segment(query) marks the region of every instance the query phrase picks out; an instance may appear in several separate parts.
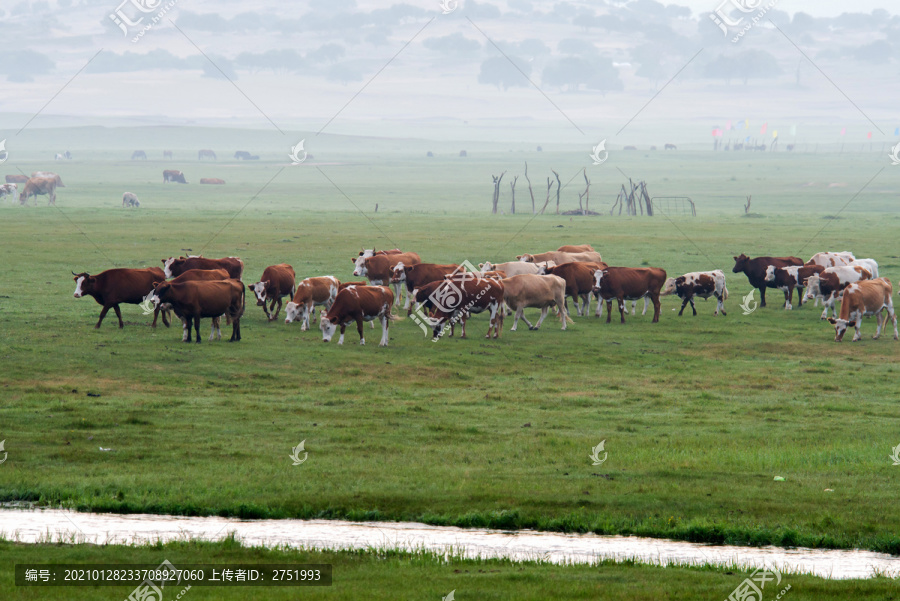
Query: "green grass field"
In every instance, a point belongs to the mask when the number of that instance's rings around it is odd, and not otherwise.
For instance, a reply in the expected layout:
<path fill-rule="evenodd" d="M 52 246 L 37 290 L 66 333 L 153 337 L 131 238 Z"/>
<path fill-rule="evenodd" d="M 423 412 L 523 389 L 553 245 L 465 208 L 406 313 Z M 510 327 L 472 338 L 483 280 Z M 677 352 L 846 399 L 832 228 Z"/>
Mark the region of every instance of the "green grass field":
<path fill-rule="evenodd" d="M 0 466 L 0 501 L 26 500 L 87 510 L 236 516 L 415 520 L 435 524 L 629 534 L 735 544 L 862 548 L 900 554 L 900 514 L 895 510 L 900 471 L 887 456 L 900 441 L 896 378 L 900 346 L 887 335 L 873 342 L 874 320 L 865 320 L 862 342 L 835 344 L 833 327 L 819 320 L 819 307 L 782 311 L 779 291 L 769 291 L 769 306 L 744 316 L 737 304 L 750 289 L 743 275 L 731 274 L 733 254 L 809 256 L 820 250 L 848 250 L 879 261 L 882 276 L 898 279 L 896 173 L 889 168 L 853 199 L 885 163 L 878 158 L 805 155 L 639 154 L 615 165 L 636 179 L 646 178 L 654 195 L 690 195 L 698 205 L 698 218 L 563 217 L 549 214 L 533 218 L 521 176 L 517 190 L 518 215 L 490 215 L 490 173 L 516 172 L 525 157 L 531 170 L 578 174 L 583 157 L 574 153 L 530 157 L 469 146 L 472 161 L 407 157 L 382 140 L 373 157 L 351 156 L 344 164 L 290 168 L 266 160 L 258 164 L 96 160 L 58 164 L 22 162 L 21 171 L 56 168 L 65 182 L 55 207 L 0 207 L 0 234 L 7 250 L 0 287 L 1 435 L 9 459 Z M 361 348 L 351 327 L 344 347 L 322 343 L 319 330 L 301 333 L 298 324 L 266 323 L 261 308 L 247 307 L 240 343 L 182 344 L 180 328 L 151 330 L 137 306 L 123 306 L 124 331 L 110 312 L 100 331 L 92 329 L 101 308 L 90 298 L 74 300 L 71 270 L 96 272 L 115 266 L 151 266 L 186 249 L 209 256 L 239 255 L 245 262 L 245 281 L 253 283 L 267 265 L 288 261 L 300 277 L 329 274 L 352 280 L 350 259 L 362 246 L 413 249 L 427 262 L 500 261 L 570 243 L 591 243 L 611 265 L 664 267 L 670 275 L 721 267 L 729 277 L 728 317 L 713 317 L 714 302 L 698 302 L 699 316 L 676 317 L 677 298 L 664 298 L 660 324 L 638 314 L 623 325 L 578 317 L 565 333 L 551 315 L 540 331 L 505 332 L 499 341 L 485 341 L 486 318 L 472 319 L 469 338 L 430 342 L 409 319 L 392 323 L 389 348 L 375 346 L 381 330 L 366 330 L 368 344 Z M 542 591 L 527 584 L 566 578 L 576 599 L 638 579 L 648 584 L 642 598 L 654 598 L 672 582 L 657 568 L 607 566 L 597 569 L 503 566 L 502 588 L 526 599 Z M 592 210 L 607 211 L 623 178 L 608 165 L 592 174 Z M 372 572 L 384 572 L 384 594 L 408 572 L 388 569 L 374 557 L 337 555 L 366 582 Z M 684 598 L 708 598 L 702 587 L 733 588 L 721 573 L 683 570 Z M 183 168 L 190 185 L 162 184 L 161 170 Z M 304 439 L 309 460 L 292 467 L 290 449 Z M 588 454 L 604 439 L 608 461 L 594 467 Z M 414 563 L 423 580 L 445 568 L 424 560 Z M 138 193 L 142 209 L 122 210 L 121 193 Z M 563 210 L 573 208 L 578 179 L 563 191 Z M 198 186 L 199 177 L 222 177 L 227 186 Z M 539 207 L 543 202 L 542 175 L 532 175 Z M 757 219 L 741 216 L 749 193 Z"/>

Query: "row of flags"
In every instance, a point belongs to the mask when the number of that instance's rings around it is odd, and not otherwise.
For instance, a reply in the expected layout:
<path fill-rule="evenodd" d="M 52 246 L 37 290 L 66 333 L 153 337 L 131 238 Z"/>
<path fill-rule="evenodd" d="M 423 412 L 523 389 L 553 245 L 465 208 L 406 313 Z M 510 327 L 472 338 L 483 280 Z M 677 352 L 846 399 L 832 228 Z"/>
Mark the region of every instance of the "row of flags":
<path fill-rule="evenodd" d="M 750 125 L 749 119 L 739 121 L 733 125 L 732 121 L 729 121 L 724 129 L 719 127 L 712 128 L 712 137 L 720 137 L 724 136 L 725 132 L 731 130 L 736 131 L 745 130 L 749 131 Z M 760 135 L 766 135 L 768 128 L 768 122 L 762 124 L 760 131 Z M 795 124 L 790 126 L 790 136 L 796 136 L 797 130 L 797 125 Z M 847 127 L 842 127 L 840 134 L 842 137 L 846 135 Z M 900 136 L 900 127 L 896 127 L 894 133 L 895 137 Z M 778 130 L 773 130 L 772 135 L 773 138 L 778 138 Z M 872 139 L 873 131 L 867 131 L 867 139 Z"/>

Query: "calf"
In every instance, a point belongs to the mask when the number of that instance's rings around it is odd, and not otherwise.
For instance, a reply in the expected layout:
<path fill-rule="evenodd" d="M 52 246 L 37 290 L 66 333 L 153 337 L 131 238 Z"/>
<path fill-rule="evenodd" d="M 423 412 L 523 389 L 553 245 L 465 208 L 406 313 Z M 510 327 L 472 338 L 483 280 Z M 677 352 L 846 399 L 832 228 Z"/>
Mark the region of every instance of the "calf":
<path fill-rule="evenodd" d="M 393 268 L 399 263 L 406 265 L 413 265 L 421 262 L 418 253 L 395 253 L 387 255 L 376 255 L 369 257 L 359 256 L 356 261 L 353 275 L 359 277 L 366 277 L 370 285 L 389 285 Z M 393 284 L 395 297 L 395 302 L 399 305 L 401 294 L 400 283 Z"/>
<path fill-rule="evenodd" d="M 257 300 L 257 305 L 262 307 L 269 321 L 275 321 L 282 307 L 282 296 L 293 296 L 295 292 L 295 272 L 290 264 L 279 264 L 267 267 L 264 271 L 260 281 L 248 287 L 255 293 Z M 266 302 L 270 302 L 270 307 L 266 306 Z M 274 308 L 277 302 L 277 309 Z"/>
<path fill-rule="evenodd" d="M 554 275 L 542 275 L 524 274 L 502 279 L 503 299 L 507 306 L 516 313 L 511 331 L 516 331 L 518 320 L 522 318 L 531 330 L 538 330 L 547 315 L 548 310 L 552 305 L 558 308 L 562 325 L 562 330 L 566 330 L 567 324 L 572 322 L 567 313 L 565 305 L 566 289 L 566 281 L 561 277 Z M 536 324 L 532 325 L 524 316 L 524 308 L 541 308 L 541 315 Z"/>
<path fill-rule="evenodd" d="M 81 298 L 86 295 L 93 297 L 97 303 L 103 306 L 95 328 L 99 328 L 109 309 L 114 309 L 120 328 L 124 327 L 119 304 L 141 304 L 145 298 L 154 290 L 154 285 L 164 281 L 165 277 L 161 269 L 155 268 L 134 269 L 120 268 L 107 270 L 93 276 L 85 272 L 77 274 L 73 272 L 76 287 L 73 298 Z M 168 321 L 164 313 L 164 322 Z"/>
<path fill-rule="evenodd" d="M 364 346 L 363 321 L 380 320 L 383 328 L 381 340 L 379 346 L 388 346 L 389 337 L 388 332 L 390 322 L 393 318 L 391 310 L 394 299 L 393 292 L 385 286 L 349 286 L 337 294 L 333 304 L 322 316 L 320 322 L 320 329 L 323 334 L 323 342 L 330 342 L 338 326 L 340 327 L 340 336 L 338 344 L 343 344 L 346 325 L 355 321 L 360 339 L 360 344 Z"/>
<path fill-rule="evenodd" d="M 877 329 L 873 339 L 879 339 L 885 320 L 881 313 L 886 310 L 887 316 L 892 321 L 894 328 L 894 339 L 898 341 L 898 325 L 892 302 L 892 284 L 886 277 L 849 284 L 845 289 L 839 318 L 828 318 L 829 322 L 835 325 L 836 336 L 834 341 L 841 342 L 846 330 L 851 326 L 855 327 L 855 334 L 852 341 L 857 341 L 861 338 L 860 325 L 863 316 L 876 315 Z"/>
<path fill-rule="evenodd" d="M 810 276 L 820 274 L 825 268 L 820 265 L 807 265 L 800 266 L 778 267 L 771 265 L 767 268 L 765 279 L 767 283 L 774 283 L 773 287 L 782 290 L 785 294 L 785 310 L 791 310 L 794 289 L 798 288 L 798 300 L 800 307 L 803 303 L 803 294 Z"/>
<path fill-rule="evenodd" d="M 826 320 L 830 307 L 834 316 L 838 315 L 835 305 L 835 301 L 840 300 L 842 291 L 850 284 L 863 280 L 871 280 L 871 273 L 863 267 L 857 266 L 840 266 L 827 268 L 817 275 L 810 276 L 807 281 L 808 285 L 804 300 L 818 299 L 822 300 L 824 309 L 820 319 Z"/>
<path fill-rule="evenodd" d="M 666 271 L 659 268 L 608 267 L 594 271 L 595 284 L 594 292 L 598 297 L 598 317 L 600 313 L 600 302 L 606 299 L 607 309 L 607 323 L 611 322 L 611 302 L 613 298 L 617 299 L 621 317 L 621 323 L 625 324 L 625 301 L 649 297 L 654 306 L 653 323 L 659 322 L 660 312 L 660 292 L 666 280 Z"/>
<path fill-rule="evenodd" d="M 241 259 L 237 257 L 230 257 L 219 259 L 210 259 L 199 256 L 189 256 L 185 257 L 163 259 L 164 271 L 167 278 L 177 276 L 190 269 L 202 269 L 206 270 L 222 268 L 226 270 L 232 279 L 242 279 L 243 263 Z"/>
<path fill-rule="evenodd" d="M 230 342 L 241 341 L 240 326 L 240 319 L 244 311 L 244 284 L 236 278 L 218 281 L 200 281 L 162 282 L 156 288 L 151 298 L 158 304 L 165 303 L 171 304 L 176 314 L 183 319 L 184 325 L 182 342 L 191 342 L 191 326 L 193 321 L 197 344 L 201 342 L 200 333 L 200 320 L 207 317 L 217 318 L 224 314 L 233 327 Z M 212 340 L 217 329 L 215 325 L 209 339 Z M 222 332 L 218 332 L 220 338 Z"/>
<path fill-rule="evenodd" d="M 810 260 L 804 264 L 808 266 L 815 265 L 819 265 L 825 268 L 848 265 L 855 260 L 853 253 L 845 251 L 843 252 L 820 252 L 813 255 Z"/>
<path fill-rule="evenodd" d="M 412 312 L 411 297 L 419 287 L 428 283 L 441 280 L 459 270 L 465 270 L 461 266 L 454 264 L 440 264 L 422 263 L 411 265 L 405 265 L 401 261 L 392 268 L 391 284 L 398 284 L 405 281 L 407 290 L 406 299 L 404 307 L 408 310 L 408 317 Z"/>
<path fill-rule="evenodd" d="M 751 258 L 742 253 L 740 256 L 734 257 L 735 263 L 733 269 L 733 273 L 745 273 L 751 286 L 759 290 L 761 296 L 760 307 L 766 307 L 765 295 L 767 287 L 775 288 L 775 283 L 766 281 L 766 273 L 769 266 L 773 265 L 777 267 L 799 266 L 803 265 L 803 260 L 796 257 L 761 257 Z"/>
<path fill-rule="evenodd" d="M 462 338 L 466 338 L 466 320 L 469 314 L 475 314 L 488 311 L 490 315 L 489 327 L 486 338 L 500 338 L 504 314 L 501 307 L 503 301 L 503 284 L 492 279 L 479 277 L 473 274 L 461 273 L 440 283 L 430 297 L 433 305 L 433 342 L 440 338 L 448 320 L 451 327 L 457 320 L 462 322 Z"/>
<path fill-rule="evenodd" d="M 301 332 L 310 329 L 310 320 L 317 306 L 325 306 L 326 311 L 330 309 L 340 290 L 345 288 L 335 276 L 308 277 L 298 284 L 292 300 L 287 304 L 285 309 L 286 313 L 285 324 L 289 324 L 298 319 L 301 321 Z M 352 284 L 364 285 L 364 282 L 356 282 Z"/>
<path fill-rule="evenodd" d="M 20 195 L 19 199 L 21 205 L 25 205 L 29 197 L 34 196 L 36 205 L 38 195 L 48 195 L 48 205 L 55 205 L 57 182 L 55 178 L 49 177 L 31 177 L 26 183 Z"/>
<path fill-rule="evenodd" d="M 573 262 L 546 268 L 546 273 L 561 277 L 565 282 L 565 296 L 572 298 L 578 316 L 587 315 L 590 303 L 590 297 L 594 283 L 593 272 L 607 267 L 606 263 L 594 263 Z M 579 297 L 583 300 L 580 308 L 578 302 Z"/>
<path fill-rule="evenodd" d="M 725 274 L 720 270 L 702 272 L 690 272 L 676 278 L 668 278 L 661 293 L 662 296 L 676 294 L 683 301 L 678 315 L 681 316 L 687 304 L 690 303 L 693 315 L 697 315 L 693 299 L 697 297 L 707 299 L 712 295 L 717 301 L 717 305 L 713 315 L 727 315 L 724 309 L 724 302 L 728 297 L 728 291 L 726 287 Z"/>

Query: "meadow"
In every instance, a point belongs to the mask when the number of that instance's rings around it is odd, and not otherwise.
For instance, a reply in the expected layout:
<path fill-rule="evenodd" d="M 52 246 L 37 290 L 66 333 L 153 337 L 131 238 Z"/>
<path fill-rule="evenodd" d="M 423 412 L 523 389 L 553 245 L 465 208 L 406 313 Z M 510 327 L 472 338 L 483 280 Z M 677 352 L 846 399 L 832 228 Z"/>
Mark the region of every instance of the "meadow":
<path fill-rule="evenodd" d="M 0 283 L 1 435 L 9 459 L 0 466 L 0 501 L 28 501 L 83 510 L 232 516 L 409 520 L 460 526 L 628 534 L 734 544 L 861 548 L 900 554 L 900 514 L 895 510 L 900 469 L 888 458 L 900 432 L 895 379 L 900 346 L 889 334 L 874 342 L 875 320 L 865 320 L 862 342 L 833 343 L 834 328 L 819 319 L 820 308 L 782 310 L 779 291 L 769 291 L 769 305 L 745 316 L 738 305 L 750 289 L 743 275 L 732 274 L 733 255 L 798 255 L 805 259 L 820 250 L 848 250 L 878 260 L 882 275 L 898 279 L 896 174 L 886 159 L 870 155 L 620 153 L 592 171 L 591 206 L 601 217 L 572 217 L 547 214 L 534 217 L 520 176 L 516 195 L 519 215 L 508 215 L 508 187 L 504 179 L 503 215 L 490 215 L 491 174 L 517 173 L 526 158 L 540 207 L 550 167 L 576 178 L 563 192 L 563 210 L 575 209 L 586 153 L 468 147 L 468 160 L 446 152 L 425 160 L 426 142 L 366 141 L 366 155 L 353 155 L 359 144 L 329 138 L 334 149 L 289 169 L 274 153 L 253 164 L 188 160 L 131 162 L 109 149 L 72 162 L 20 161 L 16 170 L 56 169 L 67 186 L 58 191 L 57 207 L 0 206 L 0 235 L 7 250 Z M 299 324 L 266 323 L 261 307 L 247 306 L 240 343 L 182 344 L 180 328 L 153 328 L 137 306 L 123 306 L 123 331 L 110 314 L 100 330 L 92 329 L 101 308 L 90 298 L 75 300 L 71 272 L 157 265 L 172 255 L 241 256 L 249 283 L 269 264 L 289 262 L 300 277 L 329 274 L 352 280 L 350 258 L 363 247 L 414 249 L 426 262 L 503 261 L 522 253 L 590 242 L 611 265 L 664 267 L 670 275 L 721 267 L 728 277 L 727 316 L 713 317 L 714 301 L 697 302 L 698 315 L 677 317 L 678 298 L 664 298 L 660 324 L 639 313 L 624 324 L 576 316 L 566 332 L 551 315 L 539 331 L 504 332 L 499 340 L 485 340 L 486 318 L 472 319 L 468 338 L 430 342 L 408 318 L 392 323 L 389 348 L 375 346 L 381 330 L 366 328 L 367 346 L 359 346 L 351 327 L 345 345 L 323 344 L 318 330 L 300 333 Z M 624 178 L 618 170 L 648 183 L 653 195 L 689 195 L 697 202 L 698 216 L 612 217 L 606 214 Z M 520 567 L 527 581 L 569 569 L 592 581 L 597 572 L 588 568 Z M 614 582 L 643 578 L 659 569 L 606 566 Z M 183 168 L 190 185 L 162 184 L 161 170 Z M 121 209 L 121 195 L 126 189 L 141 197 L 139 210 Z M 293 467 L 289 452 L 303 440 L 309 458 Z M 603 440 L 608 458 L 592 466 L 590 450 Z M 379 564 L 372 558 L 343 557 L 369 571 Z M 227 186 L 199 186 L 199 177 L 222 177 Z M 751 216 L 742 207 L 752 193 Z"/>

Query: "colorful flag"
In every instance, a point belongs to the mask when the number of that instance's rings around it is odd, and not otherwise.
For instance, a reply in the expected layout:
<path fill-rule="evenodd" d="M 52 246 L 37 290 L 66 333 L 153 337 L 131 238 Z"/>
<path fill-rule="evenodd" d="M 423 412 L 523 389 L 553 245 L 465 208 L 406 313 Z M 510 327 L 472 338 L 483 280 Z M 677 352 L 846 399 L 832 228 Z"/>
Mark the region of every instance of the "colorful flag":
<path fill-rule="evenodd" d="M 844 136 L 846 132 L 846 127 L 844 127 L 843 129 L 842 127 L 841 134 L 839 135 Z"/>
<path fill-rule="evenodd" d="M 744 127 L 748 128 L 749 130 L 749 119 L 745 119 L 744 123 Z"/>
<path fill-rule="evenodd" d="M 900 135 L 900 127 L 897 127 L 895 130 L 894 135 L 896 136 Z"/>
<path fill-rule="evenodd" d="M 767 123 L 764 123 L 761 128 L 760 133 L 761 134 L 765 134 L 767 130 Z"/>
<path fill-rule="evenodd" d="M 772 138 L 777 138 L 778 136 L 778 131 L 774 129 Z"/>
<path fill-rule="evenodd" d="M 867 138 L 870 139 L 872 138 L 872 133 L 870 130 L 867 135 Z"/>

